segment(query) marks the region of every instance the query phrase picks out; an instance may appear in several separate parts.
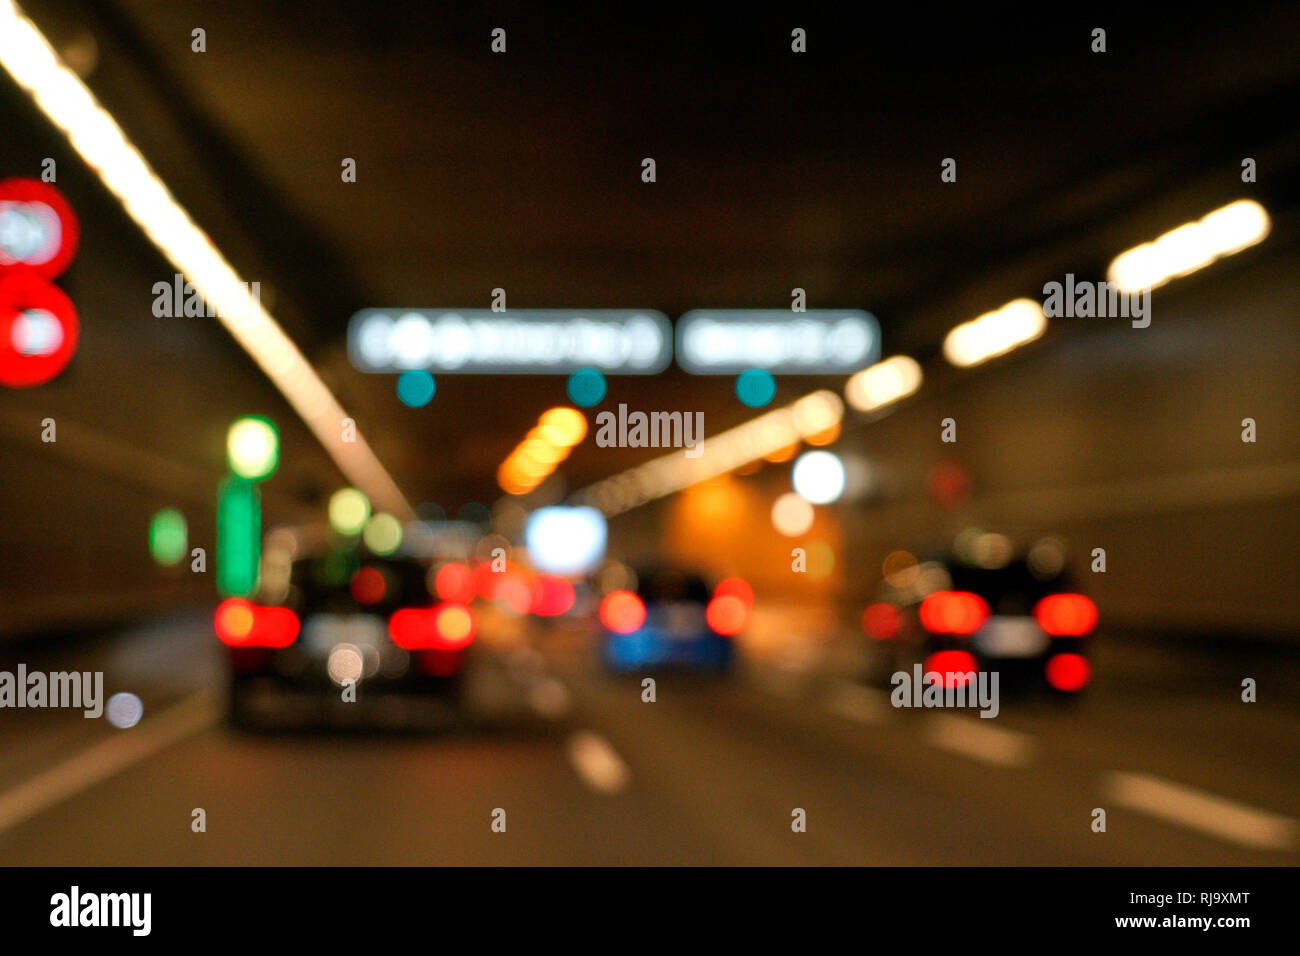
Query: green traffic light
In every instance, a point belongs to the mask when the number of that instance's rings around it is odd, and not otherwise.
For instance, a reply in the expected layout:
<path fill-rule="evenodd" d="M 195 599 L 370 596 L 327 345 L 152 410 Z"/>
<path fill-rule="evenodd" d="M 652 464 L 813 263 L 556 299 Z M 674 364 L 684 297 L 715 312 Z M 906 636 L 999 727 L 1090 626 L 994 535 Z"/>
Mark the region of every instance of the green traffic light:
<path fill-rule="evenodd" d="M 279 435 L 274 422 L 263 416 L 246 416 L 237 420 L 231 425 L 227 435 L 227 458 L 230 469 L 236 475 L 251 481 L 261 481 L 271 476 L 277 469 L 279 460 Z"/>

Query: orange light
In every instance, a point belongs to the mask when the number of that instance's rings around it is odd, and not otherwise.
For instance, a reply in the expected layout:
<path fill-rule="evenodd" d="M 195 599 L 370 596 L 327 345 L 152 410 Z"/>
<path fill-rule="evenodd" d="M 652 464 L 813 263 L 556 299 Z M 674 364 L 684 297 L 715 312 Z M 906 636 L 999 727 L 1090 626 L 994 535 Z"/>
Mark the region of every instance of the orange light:
<path fill-rule="evenodd" d="M 804 439 L 807 444 L 811 446 L 823 446 L 831 444 L 839 438 L 841 433 L 841 424 L 837 421 L 827 429 L 811 434 L 805 436 Z"/>
<path fill-rule="evenodd" d="M 1043 630 L 1054 636 L 1083 636 L 1092 631 L 1097 622 L 1097 611 L 1094 603 L 1084 595 L 1063 593 L 1045 597 L 1034 607 L 1034 615 Z"/>
<path fill-rule="evenodd" d="M 869 606 L 865 609 L 862 620 L 863 629 L 868 636 L 875 640 L 888 640 L 897 635 L 901 627 L 901 618 L 896 608 L 891 604 L 881 602 Z"/>
<path fill-rule="evenodd" d="M 471 611 L 463 605 L 448 603 L 437 609 L 435 625 L 442 649 L 455 649 L 468 644 L 472 639 L 474 631 L 474 620 Z"/>
<path fill-rule="evenodd" d="M 1067 692 L 1075 692 L 1081 690 L 1089 683 L 1091 675 L 1091 667 L 1088 659 L 1076 653 L 1062 653 L 1050 656 L 1045 667 L 1045 675 L 1048 682 L 1055 689 Z"/>
<path fill-rule="evenodd" d="M 919 615 L 922 624 L 929 632 L 939 634 L 967 635 L 975 633 L 989 614 L 989 608 L 982 598 L 970 592 L 958 591 L 937 591 L 926 597 L 921 605 Z"/>
<path fill-rule="evenodd" d="M 627 590 L 618 590 L 608 594 L 601 602 L 599 616 L 604 626 L 611 631 L 623 634 L 632 633 L 641 627 L 645 620 L 646 614 L 645 605 L 637 595 Z"/>
<path fill-rule="evenodd" d="M 227 644 L 242 644 L 253 629 L 254 619 L 250 603 L 242 599 L 232 597 L 219 605 L 215 617 L 215 627 L 218 637 Z"/>
<path fill-rule="evenodd" d="M 555 407 L 544 413 L 538 421 L 542 436 L 552 444 L 564 448 L 576 446 L 585 437 L 588 428 L 585 416 L 577 410 L 569 407 Z"/>
<path fill-rule="evenodd" d="M 957 650 L 936 651 L 927 657 L 924 663 L 924 673 L 928 675 L 934 673 L 939 675 L 941 687 L 963 687 L 969 684 L 978 670 L 978 665 L 974 656 L 968 652 Z"/>
<path fill-rule="evenodd" d="M 710 628 L 717 633 L 724 636 L 733 636 L 742 631 L 747 621 L 748 609 L 744 601 L 736 595 L 727 594 L 715 597 L 708 604 L 706 610 L 706 620 Z"/>

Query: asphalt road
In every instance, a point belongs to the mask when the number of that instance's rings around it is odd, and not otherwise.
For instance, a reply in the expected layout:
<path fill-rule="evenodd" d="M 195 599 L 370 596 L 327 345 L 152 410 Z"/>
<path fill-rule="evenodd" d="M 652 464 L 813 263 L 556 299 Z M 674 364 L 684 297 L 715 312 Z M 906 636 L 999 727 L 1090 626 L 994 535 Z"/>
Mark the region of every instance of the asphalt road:
<path fill-rule="evenodd" d="M 1193 676 L 1168 663 L 1173 655 L 1101 645 L 1093 692 L 1072 706 L 1037 698 L 1005 698 L 998 718 L 893 709 L 886 692 L 855 683 L 837 658 L 753 659 L 726 680 L 660 675 L 654 703 L 643 702 L 639 679 L 611 679 L 594 668 L 578 634 L 518 632 L 481 651 L 467 719 L 430 733 L 235 733 L 223 725 L 218 657 L 202 618 L 191 616 L 48 648 L 6 652 L 3 666 L 104 668 L 107 693 L 130 690 L 145 702 L 145 719 L 126 731 L 69 711 L 0 709 L 0 862 L 10 865 L 363 864 L 832 864 L 1294 865 L 1300 861 L 1300 744 L 1295 697 L 1277 692 L 1268 673 L 1242 674 L 1237 662 L 1212 661 Z M 1260 702 L 1240 702 L 1241 676 L 1260 680 Z M 1092 830 L 1094 808 L 1106 810 L 1106 832 Z M 206 832 L 191 829 L 196 807 L 206 812 Z M 806 815 L 806 832 L 791 830 L 796 808 Z M 496 809 L 505 810 L 505 833 L 492 830 Z M 510 642 L 528 641 L 541 651 L 522 652 Z"/>

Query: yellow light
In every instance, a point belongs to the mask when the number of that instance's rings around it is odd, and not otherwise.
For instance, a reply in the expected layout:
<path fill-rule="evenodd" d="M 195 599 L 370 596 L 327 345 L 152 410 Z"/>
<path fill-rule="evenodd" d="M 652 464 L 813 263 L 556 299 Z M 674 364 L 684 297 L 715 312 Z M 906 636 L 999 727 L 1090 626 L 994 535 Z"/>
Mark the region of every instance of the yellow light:
<path fill-rule="evenodd" d="M 835 442 L 841 435 L 841 425 L 837 422 L 828 429 L 805 436 L 806 443 L 811 446 L 818 447 L 829 445 Z"/>
<path fill-rule="evenodd" d="M 949 362 L 960 367 L 970 367 L 1004 354 L 1041 336 L 1046 329 L 1047 321 L 1040 304 L 1026 297 L 1008 303 L 1000 308 L 957 326 L 948 333 L 943 345 L 943 352 Z"/>
<path fill-rule="evenodd" d="M 277 468 L 279 457 L 279 440 L 277 431 L 269 420 L 259 416 L 250 416 L 237 420 L 227 432 L 227 457 L 229 466 L 236 475 L 254 481 L 262 480 L 270 476 Z"/>
<path fill-rule="evenodd" d="M 1108 279 L 1126 293 L 1159 287 L 1171 280 L 1194 272 L 1219 259 L 1254 245 L 1266 238 L 1271 229 L 1271 218 L 1261 205 L 1251 200 L 1239 200 L 1211 212 L 1197 222 L 1187 223 L 1165 233 L 1156 239 L 1124 252 L 1113 261 L 1108 270 Z"/>
<path fill-rule="evenodd" d="M 400 547 L 403 535 L 402 523 L 390 513 L 377 513 L 365 524 L 362 536 L 364 544 L 372 553 L 384 556 L 392 554 Z"/>
<path fill-rule="evenodd" d="M 354 536 L 361 533 L 370 515 L 370 503 L 364 494 L 355 488 L 344 488 L 334 493 L 329 501 L 328 512 L 330 526 L 337 533 L 346 536 Z"/>
<path fill-rule="evenodd" d="M 897 355 L 871 366 L 850 377 L 845 386 L 845 396 L 850 406 L 861 412 L 871 412 L 897 401 L 917 391 L 922 383 L 922 371 L 918 363 L 907 355 Z"/>
<path fill-rule="evenodd" d="M 587 422 L 582 413 L 573 408 L 563 407 L 555 407 L 541 415 L 540 424 L 543 437 L 552 444 L 561 447 L 573 447 L 580 443 L 587 433 Z"/>

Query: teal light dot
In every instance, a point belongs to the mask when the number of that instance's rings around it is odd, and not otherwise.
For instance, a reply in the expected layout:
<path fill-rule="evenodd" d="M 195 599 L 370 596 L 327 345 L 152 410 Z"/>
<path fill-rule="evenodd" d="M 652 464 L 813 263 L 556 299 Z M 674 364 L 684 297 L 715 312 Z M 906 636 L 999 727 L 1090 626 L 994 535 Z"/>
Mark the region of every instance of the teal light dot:
<path fill-rule="evenodd" d="M 417 408 L 427 405 L 435 395 L 436 385 L 434 378 L 427 370 L 417 369 L 412 369 L 403 372 L 398 378 L 396 388 L 399 399 L 408 407 Z"/>
<path fill-rule="evenodd" d="M 737 378 L 735 388 L 737 396 L 744 405 L 753 408 L 763 407 L 770 403 L 775 396 L 776 384 L 774 377 L 768 371 L 761 369 L 749 369 L 739 374 Z"/>
<path fill-rule="evenodd" d="M 571 400 L 580 407 L 591 407 L 600 403 L 605 397 L 607 390 L 607 384 L 604 376 L 599 370 L 592 368 L 583 368 L 575 371 L 570 375 L 567 385 L 567 391 Z"/>

